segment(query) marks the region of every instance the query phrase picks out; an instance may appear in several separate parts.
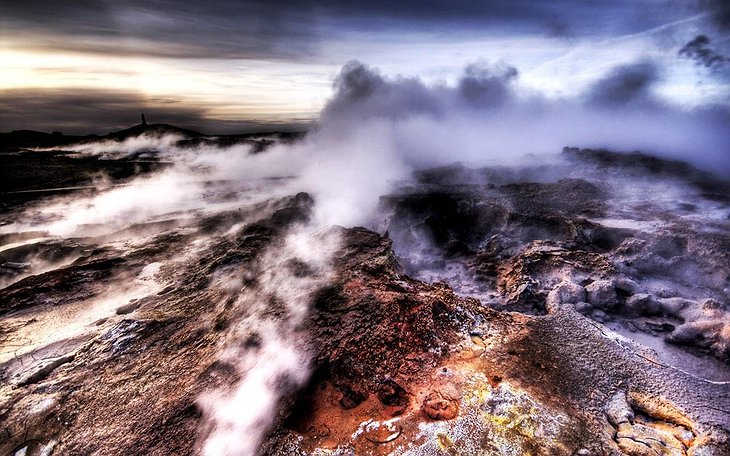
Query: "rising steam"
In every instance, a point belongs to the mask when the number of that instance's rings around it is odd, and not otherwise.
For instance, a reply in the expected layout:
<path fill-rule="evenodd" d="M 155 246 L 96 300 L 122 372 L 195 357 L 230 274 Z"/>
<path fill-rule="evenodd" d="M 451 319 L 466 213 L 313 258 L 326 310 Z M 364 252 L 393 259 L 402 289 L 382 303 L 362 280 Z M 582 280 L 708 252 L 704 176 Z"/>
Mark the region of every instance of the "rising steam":
<path fill-rule="evenodd" d="M 470 65 L 456 85 L 427 85 L 416 78 L 390 78 L 358 62 L 347 63 L 335 81 L 334 94 L 322 112 L 317 127 L 303 140 L 290 145 L 280 144 L 255 155 L 246 144 L 222 148 L 207 145 L 179 148 L 175 136 L 147 136 L 116 143 L 93 143 L 73 148 L 80 154 L 110 156 L 120 151 L 126 156 L 153 150 L 160 151 L 174 166 L 160 173 L 90 197 L 61 200 L 21 218 L 17 223 L 63 235 L 78 235 L 93 224 L 119 229 L 127 225 L 162 218 L 177 211 L 209 211 L 302 191 L 310 193 L 316 201 L 312 223 L 289 234 L 284 245 L 272 250 L 261 261 L 261 273 L 256 290 L 241 289 L 237 307 L 242 312 L 225 349 L 225 357 L 237 368 L 243 380 L 230 391 L 211 393 L 201 400 L 212 428 L 203 450 L 208 455 L 254 455 L 271 424 L 277 402 L 308 380 L 307 336 L 298 327 L 307 314 L 312 291 L 327 281 L 329 261 L 338 241 L 320 231 L 333 224 L 351 226 L 371 223 L 380 196 L 389 192 L 395 181 L 407 179 L 413 170 L 459 162 L 508 165 L 556 155 L 564 146 L 604 148 L 620 151 L 640 151 L 685 161 L 725 176 L 730 170 L 730 111 L 722 105 L 685 109 L 659 99 L 652 90 L 662 74 L 651 61 L 643 61 L 613 69 L 580 97 L 555 99 L 521 89 L 517 69 L 508 65 Z M 295 258 L 313 267 L 314 276 L 299 277 L 281 265 Z M 272 298 L 283 304 L 286 318 L 271 319 L 268 306 Z M 242 350 L 240 340 L 256 332 L 259 342 L 254 349 Z"/>
<path fill-rule="evenodd" d="M 167 212 L 208 207 L 210 182 L 228 182 L 218 190 L 272 178 L 293 177 L 280 192 L 309 191 L 317 201 L 316 215 L 319 225 L 339 224 L 347 226 L 369 223 L 379 196 L 387 192 L 394 181 L 407 178 L 412 170 L 455 163 L 510 165 L 539 156 L 552 157 L 565 146 L 600 148 L 626 152 L 638 151 L 687 162 L 724 176 L 730 171 L 730 109 L 720 105 L 684 109 L 659 99 L 652 91 L 661 74 L 658 68 L 649 60 L 615 68 L 592 85 L 581 97 L 552 99 L 520 88 L 518 70 L 508 65 L 471 64 L 455 86 L 427 85 L 416 78 L 389 78 L 358 62 L 347 63 L 335 81 L 335 94 L 322 111 L 318 125 L 304 140 L 290 145 L 280 144 L 261 154 L 252 154 L 248 145 L 219 148 L 208 145 L 177 148 L 175 135 L 147 136 L 116 142 L 91 143 L 76 147 L 78 153 L 104 156 L 121 152 L 126 155 L 155 150 L 176 166 L 154 177 L 137 180 L 143 187 L 133 185 L 83 201 L 65 202 L 45 210 L 48 218 L 56 218 L 53 229 L 67 234 L 82 225 L 127 220 L 131 213 L 135 222 Z"/>
<path fill-rule="evenodd" d="M 231 392 L 219 392 L 206 395 L 201 401 L 213 429 L 204 444 L 203 453 L 207 456 L 248 456 L 256 454 L 261 443 L 277 415 L 277 406 L 282 397 L 294 393 L 308 381 L 310 360 L 307 335 L 301 331 L 300 325 L 306 317 L 313 292 L 327 283 L 330 274 L 329 263 L 340 241 L 335 231 L 313 232 L 307 227 L 299 227 L 287 236 L 283 245 L 270 250 L 261 261 L 261 272 L 255 290 L 241 289 L 237 305 L 244 316 L 231 331 L 225 358 L 241 372 L 242 379 Z M 306 275 L 296 274 L 288 265 L 293 261 L 304 264 L 311 273 Z M 241 340 L 253 340 L 252 347 L 241 348 Z M 284 307 L 273 313 L 271 307 L 274 300 Z M 276 312 L 283 312 L 285 317 L 276 316 Z"/>

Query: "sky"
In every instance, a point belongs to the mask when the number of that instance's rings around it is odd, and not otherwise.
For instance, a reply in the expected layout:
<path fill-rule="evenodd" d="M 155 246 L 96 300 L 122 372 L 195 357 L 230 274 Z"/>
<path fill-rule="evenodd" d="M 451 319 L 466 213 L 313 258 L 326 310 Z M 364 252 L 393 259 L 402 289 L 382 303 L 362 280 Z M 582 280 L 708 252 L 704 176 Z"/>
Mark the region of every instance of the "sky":
<path fill-rule="evenodd" d="M 351 60 L 362 62 L 390 77 L 417 78 L 429 86 L 454 85 L 470 65 L 488 63 L 517 69 L 517 82 L 524 92 L 535 91 L 549 97 L 575 97 L 618 66 L 649 61 L 657 71 L 656 95 L 688 108 L 711 104 L 730 105 L 730 5 L 724 0 L 485 0 L 353 1 L 321 0 L 248 1 L 86 0 L 0 0 L 0 131 L 27 129 L 73 133 L 102 133 L 135 124 L 143 111 L 150 122 L 167 122 L 210 133 L 227 133 L 271 129 L 302 129 L 314 121 L 333 94 L 333 84 L 340 70 Z"/>

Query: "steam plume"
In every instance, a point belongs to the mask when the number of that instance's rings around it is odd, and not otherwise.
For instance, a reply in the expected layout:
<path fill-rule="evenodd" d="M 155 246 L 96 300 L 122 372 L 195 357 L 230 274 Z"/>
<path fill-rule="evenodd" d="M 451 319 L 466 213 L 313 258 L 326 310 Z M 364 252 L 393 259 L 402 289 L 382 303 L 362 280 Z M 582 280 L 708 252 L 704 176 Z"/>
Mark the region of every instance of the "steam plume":
<path fill-rule="evenodd" d="M 212 393 L 202 401 L 213 430 L 204 445 L 206 455 L 254 455 L 271 422 L 279 398 L 304 384 L 310 371 L 306 336 L 299 328 L 308 311 L 312 290 L 327 281 L 329 261 L 338 241 L 321 235 L 322 228 L 334 224 L 350 226 L 370 223 L 380 196 L 389 192 L 396 181 L 408 178 L 412 170 L 460 162 L 509 165 L 537 157 L 551 159 L 566 145 L 629 151 L 637 150 L 686 161 L 724 175 L 730 170 L 729 137 L 730 113 L 725 105 L 687 109 L 669 104 L 656 96 L 653 89 L 661 74 L 649 60 L 615 68 L 579 97 L 552 98 L 520 88 L 518 70 L 508 65 L 471 64 L 455 85 L 427 85 L 417 78 L 388 77 L 359 62 L 347 63 L 335 81 L 333 97 L 322 111 L 318 125 L 303 141 L 290 145 L 278 144 L 262 154 L 252 154 L 247 145 L 219 148 L 208 145 L 179 149 L 174 137 L 140 138 L 120 144 L 86 145 L 75 149 L 81 154 L 134 154 L 151 147 L 162 151 L 174 163 L 172 168 L 124 187 L 116 188 L 87 199 L 62 201 L 46 210 L 45 228 L 59 234 L 73 234 L 90 223 L 116 226 L 152 219 L 180 211 L 210 210 L 218 204 L 234 207 L 256 198 L 267 199 L 274 195 L 306 191 L 316 199 L 315 213 L 310 225 L 290 234 L 284 244 L 261 259 L 261 273 L 256 290 L 241 290 L 238 303 L 241 315 L 226 348 L 226 356 L 243 377 L 231 392 Z M 314 276 L 299 277 L 281 264 L 295 258 L 313 266 Z M 255 350 L 241 351 L 239 341 L 253 330 L 262 342 Z M 286 318 L 273 319 L 269 311 L 270 299 L 283 304 Z"/>

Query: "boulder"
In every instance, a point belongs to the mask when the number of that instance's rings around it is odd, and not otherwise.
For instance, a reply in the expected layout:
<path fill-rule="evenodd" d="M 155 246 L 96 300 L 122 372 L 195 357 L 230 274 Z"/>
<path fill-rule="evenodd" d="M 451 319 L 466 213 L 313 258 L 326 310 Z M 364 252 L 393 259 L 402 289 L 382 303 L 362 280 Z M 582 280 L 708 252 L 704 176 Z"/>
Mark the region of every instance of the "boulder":
<path fill-rule="evenodd" d="M 585 301 L 586 297 L 585 289 L 583 287 L 568 280 L 564 280 L 551 290 L 547 298 L 546 303 L 548 311 L 552 313 L 558 309 L 563 304 L 575 304 Z"/>
<path fill-rule="evenodd" d="M 602 310 L 611 311 L 617 306 L 618 300 L 614 282 L 611 280 L 597 280 L 586 286 L 585 290 L 587 295 L 587 301 L 595 307 Z"/>
<path fill-rule="evenodd" d="M 626 299 L 624 306 L 625 313 L 630 316 L 635 317 L 643 315 L 651 316 L 656 315 L 660 315 L 662 312 L 662 304 L 651 295 L 644 293 L 638 293 Z"/>

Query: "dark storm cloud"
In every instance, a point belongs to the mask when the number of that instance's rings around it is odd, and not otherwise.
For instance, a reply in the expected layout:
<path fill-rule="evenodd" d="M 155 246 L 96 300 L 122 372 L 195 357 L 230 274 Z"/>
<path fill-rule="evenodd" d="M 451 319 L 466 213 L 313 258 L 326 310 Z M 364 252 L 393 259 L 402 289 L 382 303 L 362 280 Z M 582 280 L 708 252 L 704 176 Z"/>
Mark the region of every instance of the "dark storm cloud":
<path fill-rule="evenodd" d="M 385 81 L 381 75 L 360 62 L 354 61 L 349 61 L 342 69 L 336 78 L 334 84 L 335 89 L 337 93 L 337 97 L 342 99 L 349 103 L 364 99 L 371 96 L 376 90 L 385 85 Z"/>
<path fill-rule="evenodd" d="M 725 32 L 730 31 L 730 3 L 726 0 L 700 0 L 700 5 L 709 12 L 711 19 L 718 29 Z"/>
<path fill-rule="evenodd" d="M 511 89 L 508 84 L 517 77 L 518 73 L 517 69 L 512 66 L 507 66 L 495 68 L 485 64 L 470 64 L 465 70 L 465 72 L 458 84 L 458 88 L 461 95 L 468 102 L 476 106 L 490 106 L 501 105 L 511 97 Z"/>
<path fill-rule="evenodd" d="M 678 51 L 679 56 L 693 61 L 695 65 L 709 69 L 714 75 L 726 80 L 730 80 L 730 58 L 726 56 L 730 51 L 730 44 L 727 39 L 730 28 L 730 2 L 726 0 L 698 0 L 699 7 L 706 15 L 707 19 L 701 25 L 701 29 L 704 33 L 698 34 L 684 44 Z"/>
<path fill-rule="evenodd" d="M 518 75 L 518 71 L 515 67 L 505 64 L 494 64 L 484 61 L 467 65 L 454 87 L 441 85 L 429 86 L 425 84 L 418 78 L 399 77 L 392 79 L 382 76 L 378 70 L 358 61 L 351 61 L 343 66 L 334 83 L 334 94 L 325 107 L 322 113 L 322 118 L 331 122 L 336 122 L 354 115 L 360 118 L 384 118 L 395 120 L 416 115 L 427 115 L 436 119 L 451 110 L 471 110 L 488 112 L 498 109 L 514 101 L 516 96 L 513 85 Z"/>
<path fill-rule="evenodd" d="M 139 123 L 141 112 L 145 114 L 150 123 L 168 123 L 206 133 L 220 134 L 280 130 L 278 131 L 301 130 L 306 127 L 306 121 L 289 121 L 285 123 L 231 121 L 206 118 L 204 110 L 184 105 L 173 100 L 147 97 L 137 92 L 116 92 L 70 89 L 27 89 L 0 91 L 0 132 L 30 128 L 46 132 L 59 131 L 69 134 L 87 134 L 92 133 L 103 134 Z"/>
<path fill-rule="evenodd" d="M 338 139 L 356 130 L 358 142 L 353 148 L 361 152 L 364 144 L 372 144 L 375 138 L 386 137 L 386 141 L 378 142 L 376 147 L 391 147 L 388 153 L 398 157 L 409 166 L 426 167 L 442 166 L 456 161 L 473 162 L 487 158 L 508 162 L 530 154 L 555 152 L 567 145 L 623 151 L 639 151 L 673 159 L 684 160 L 722 175 L 730 171 L 730 157 L 727 153 L 727 140 L 730 129 L 730 109 L 722 104 L 689 108 L 673 104 L 654 95 L 654 87 L 662 74 L 653 61 L 640 61 L 613 68 L 585 91 L 575 96 L 547 97 L 531 92 L 522 92 L 513 82 L 517 71 L 506 64 L 468 66 L 455 85 L 428 85 L 416 78 L 390 78 L 359 62 L 348 62 L 336 80 L 335 93 L 324 109 L 320 122 L 320 130 Z M 373 154 L 385 153 L 378 149 Z"/>
<path fill-rule="evenodd" d="M 616 67 L 606 76 L 594 83 L 586 95 L 587 101 L 591 104 L 607 107 L 623 106 L 629 103 L 645 103 L 653 101 L 651 87 L 659 80 L 659 70 L 653 62 L 645 61 Z"/>
<path fill-rule="evenodd" d="M 710 39 L 704 35 L 698 35 L 679 50 L 679 55 L 690 59 L 694 61 L 696 65 L 703 66 L 707 68 L 717 68 L 724 65 L 728 62 L 728 59 L 710 47 Z"/>
<path fill-rule="evenodd" d="M 26 46 L 91 52 L 178 57 L 242 57 L 261 58 L 275 55 L 284 58 L 307 53 L 317 33 L 310 19 L 294 10 L 282 11 L 267 7 L 265 3 L 249 3 L 233 1 L 201 2 L 186 1 L 176 2 L 160 0 L 82 1 L 77 2 L 28 0 L 21 2 L 3 2 L 0 6 L 0 36 L 20 37 Z"/>
<path fill-rule="evenodd" d="M 516 95 L 512 84 L 518 75 L 517 69 L 511 65 L 501 64 L 491 64 L 485 61 L 467 65 L 454 87 L 442 85 L 430 86 L 425 84 L 417 77 L 404 77 L 388 78 L 380 74 L 378 70 L 358 61 L 351 61 L 345 64 L 335 80 L 333 97 L 328 101 L 321 114 L 321 120 L 334 124 L 351 122 L 353 117 L 360 119 L 387 119 L 394 121 L 420 115 L 427 116 L 435 120 L 439 119 L 449 112 L 470 110 L 485 112 L 492 112 L 514 101 Z"/>
<path fill-rule="evenodd" d="M 625 0 L 610 2 L 594 0 L 559 0 L 548 2 L 540 0 L 489 0 L 476 2 L 464 0 L 425 0 L 417 1 L 355 0 L 351 1 L 319 0 L 247 1 L 221 0 L 206 2 L 193 1 L 137 0 L 62 1 L 25 0 L 0 2 L 0 37 L 20 39 L 26 47 L 55 48 L 121 54 L 139 54 L 178 57 L 290 58 L 307 56 L 317 52 L 318 44 L 338 34 L 351 31 L 380 32 L 387 30 L 402 32 L 416 31 L 499 32 L 534 33 L 548 35 L 590 35 L 606 33 L 629 33 L 661 24 L 667 13 L 661 6 L 664 0 L 653 0 L 641 3 Z"/>
<path fill-rule="evenodd" d="M 398 78 L 398 84 L 393 84 L 388 81 L 375 69 L 356 61 L 350 61 L 343 68 L 335 80 L 334 86 L 335 94 L 324 109 L 321 117 L 333 119 L 350 112 L 355 109 L 364 117 L 397 118 L 405 114 L 420 113 L 436 115 L 442 110 L 440 101 L 434 95 L 418 78 Z"/>

